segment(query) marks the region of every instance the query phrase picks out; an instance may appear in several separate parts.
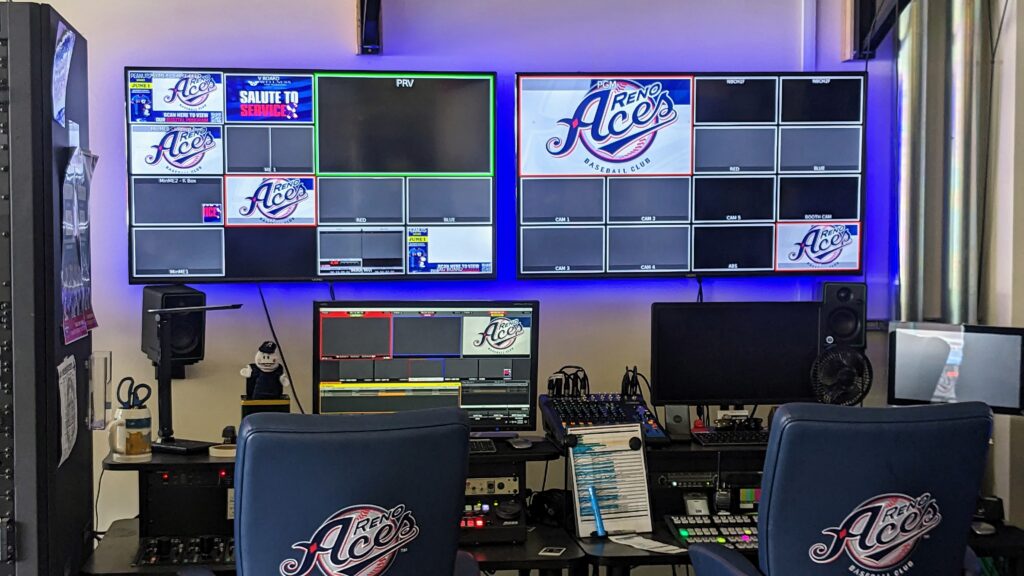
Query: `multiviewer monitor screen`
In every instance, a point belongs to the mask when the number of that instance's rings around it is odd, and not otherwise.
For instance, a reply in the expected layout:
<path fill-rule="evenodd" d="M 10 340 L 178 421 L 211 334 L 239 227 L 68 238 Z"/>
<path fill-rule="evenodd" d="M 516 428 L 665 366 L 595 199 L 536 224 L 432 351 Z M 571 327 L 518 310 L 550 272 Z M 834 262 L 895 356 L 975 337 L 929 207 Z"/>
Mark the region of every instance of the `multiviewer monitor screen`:
<path fill-rule="evenodd" d="M 454 276 L 493 276 L 495 251 L 494 74 L 460 74 L 130 68 L 126 70 L 130 251 L 130 281 L 140 283 L 175 281 L 203 282 Z"/>
<path fill-rule="evenodd" d="M 652 305 L 652 395 L 656 404 L 764 404 L 815 399 L 810 380 L 811 367 L 816 357 L 819 304 L 812 302 L 767 302 L 763 303 L 656 303 Z"/>
<path fill-rule="evenodd" d="M 476 430 L 533 429 L 535 422 L 534 400 L 537 374 L 538 310 L 537 302 L 426 302 L 328 303 L 315 304 L 315 367 L 317 388 L 314 403 L 319 413 L 374 413 L 447 406 L 463 407 Z"/>
<path fill-rule="evenodd" d="M 1022 377 L 1022 345 L 1024 341 L 1024 331 L 989 327 L 923 324 L 895 324 L 890 331 L 890 376 L 889 401 L 896 404 L 941 403 L 971 401 L 982 401 L 997 410 L 1019 414 L 1021 410 Z"/>
<path fill-rule="evenodd" d="M 858 74 L 771 74 L 730 75 L 702 74 L 519 74 L 517 81 L 518 212 L 519 276 L 608 276 L 777 274 L 855 272 L 862 269 L 865 76 Z"/>

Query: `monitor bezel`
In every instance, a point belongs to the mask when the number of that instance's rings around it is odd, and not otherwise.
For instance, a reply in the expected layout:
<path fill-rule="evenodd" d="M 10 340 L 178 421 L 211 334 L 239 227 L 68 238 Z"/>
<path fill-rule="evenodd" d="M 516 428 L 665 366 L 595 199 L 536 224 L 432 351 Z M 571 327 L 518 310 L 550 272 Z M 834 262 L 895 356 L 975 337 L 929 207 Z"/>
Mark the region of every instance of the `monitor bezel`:
<path fill-rule="evenodd" d="M 498 189 L 500 173 L 497 155 L 500 131 L 498 117 L 498 74 L 493 71 L 368 70 L 335 70 L 331 69 L 274 67 L 256 68 L 224 67 L 191 65 L 187 66 L 125 66 L 123 70 L 122 96 L 124 108 L 122 116 L 124 122 L 125 168 L 127 179 L 125 191 L 125 219 L 127 230 L 127 272 L 129 285 L 233 284 L 271 282 L 290 283 L 308 283 L 407 281 L 497 280 L 498 256 Z M 491 272 L 476 274 L 411 274 L 404 271 L 400 274 L 373 274 L 346 276 L 281 276 L 239 277 L 227 275 L 221 276 L 138 276 L 134 273 L 133 252 L 133 230 L 139 227 L 132 224 L 131 201 L 133 175 L 131 169 L 131 137 L 130 104 L 128 100 L 129 76 L 130 71 L 213 71 L 225 74 L 247 74 L 314 75 L 314 90 L 316 90 L 316 75 L 364 75 L 370 77 L 436 77 L 457 79 L 461 77 L 484 76 L 489 78 L 491 89 L 491 173 L 489 177 L 492 181 L 491 218 Z M 393 173 L 399 175 L 417 177 L 417 174 Z M 315 164 L 313 178 L 319 178 Z M 407 252 L 402 258 L 408 260 Z"/>
<path fill-rule="evenodd" d="M 515 432 L 536 430 L 538 410 L 537 404 L 539 361 L 539 337 L 540 333 L 539 314 L 539 300 L 424 300 L 420 301 L 400 300 L 329 300 L 313 302 L 313 365 L 312 414 L 320 414 L 319 394 L 320 372 L 320 325 L 319 321 L 321 309 L 330 308 L 373 308 L 420 309 L 436 307 L 459 308 L 457 307 L 506 309 L 527 307 L 531 309 L 532 321 L 531 337 L 530 406 L 526 424 L 501 426 L 481 426 L 471 423 L 472 432 Z"/>
<path fill-rule="evenodd" d="M 755 405 L 782 404 L 792 402 L 817 402 L 812 388 L 808 388 L 808 397 L 793 397 L 779 396 L 726 398 L 722 397 L 701 399 L 692 402 L 679 400 L 675 398 L 665 398 L 663 394 L 659 394 L 659 384 L 658 363 L 655 358 L 658 350 L 658 334 L 655 318 L 660 310 L 686 308 L 714 309 L 741 306 L 775 305 L 798 306 L 809 309 L 815 309 L 820 332 L 820 321 L 821 303 L 814 301 L 769 301 L 765 302 L 654 302 L 651 306 L 651 358 L 650 363 L 652 404 L 660 406 L 681 405 L 695 406 L 700 405 Z M 815 339 L 809 343 L 817 350 L 817 333 Z M 756 347 L 756 342 L 749 344 Z"/>
<path fill-rule="evenodd" d="M 1008 415 L 1024 415 L 1024 328 L 1003 327 L 960 324 L 949 324 L 934 322 L 890 322 L 887 334 L 888 338 L 887 350 L 888 354 L 887 369 L 887 404 L 894 406 L 909 406 L 938 404 L 929 401 L 901 398 L 896 395 L 895 384 L 896 358 L 896 331 L 902 329 L 913 329 L 943 331 L 961 331 L 967 333 L 1006 335 L 1020 336 L 1022 340 L 1022 348 L 1020 373 L 1021 377 L 1021 387 L 1019 391 L 1019 397 L 1020 407 L 995 406 L 986 403 L 993 413 Z"/>
<path fill-rule="evenodd" d="M 861 277 L 866 270 L 865 253 L 867 231 L 866 210 L 867 180 L 869 175 L 867 158 L 868 98 L 869 93 L 868 74 L 862 71 L 809 72 L 803 71 L 717 72 L 685 71 L 617 72 L 600 71 L 578 72 L 516 72 L 513 92 L 516 166 L 515 181 L 516 278 L 522 280 L 544 280 L 559 279 L 592 280 L 620 278 L 633 278 L 772 277 Z M 781 99 L 781 83 L 784 78 L 799 77 L 849 77 L 860 78 L 862 82 L 861 123 L 841 123 L 828 125 L 847 126 L 860 126 L 862 131 L 861 148 L 861 170 L 856 173 L 860 179 L 860 231 L 858 243 L 858 269 L 832 270 L 827 269 L 786 271 L 775 270 L 699 271 L 692 270 L 661 272 L 652 271 L 574 273 L 560 272 L 536 272 L 524 273 L 522 269 L 522 230 L 520 200 L 521 165 L 522 161 L 519 99 L 522 78 L 562 77 L 603 78 L 608 77 L 627 78 L 649 78 L 662 76 L 691 76 L 694 85 L 699 78 L 775 77 L 779 80 L 778 95 Z M 781 116 L 775 126 L 814 126 L 827 123 L 799 123 L 781 124 Z M 837 222 L 850 224 L 849 220 L 836 221 L 822 220 L 817 223 Z M 691 207 L 693 198 L 692 180 L 696 175 L 691 172 Z M 777 241 L 777 227 L 780 223 L 777 219 L 773 224 Z M 775 172 L 774 178 L 790 174 Z M 781 100 L 777 100 L 776 105 L 781 114 Z M 841 176 L 854 173 L 841 173 L 824 173 Z M 606 229 L 612 224 L 606 221 L 602 226 Z M 772 126 L 768 124 L 752 124 L 752 126 Z M 692 219 L 686 226 L 694 227 Z M 768 175 L 752 173 L 748 176 Z M 806 173 L 793 173 L 800 176 Z"/>

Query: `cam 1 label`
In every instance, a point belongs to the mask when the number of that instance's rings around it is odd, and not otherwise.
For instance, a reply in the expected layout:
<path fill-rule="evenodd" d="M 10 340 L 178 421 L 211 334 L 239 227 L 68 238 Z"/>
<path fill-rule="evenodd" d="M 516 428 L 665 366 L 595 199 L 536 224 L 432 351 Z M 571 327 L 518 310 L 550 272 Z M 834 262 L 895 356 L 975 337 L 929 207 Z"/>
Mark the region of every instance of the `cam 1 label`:
<path fill-rule="evenodd" d="M 520 174 L 524 176 L 613 175 L 689 175 L 692 171 L 692 76 L 648 76 L 618 77 L 555 76 L 524 76 L 519 78 L 519 138 Z"/>
<path fill-rule="evenodd" d="M 224 154 L 222 127 L 217 126 L 199 126 L 131 125 L 131 173 L 138 175 L 217 175 L 223 174 Z"/>
<path fill-rule="evenodd" d="M 226 93 L 226 112 L 227 122 L 302 123 L 311 123 L 313 119 L 313 77 L 309 75 L 240 75 L 228 74 L 225 79 Z"/>
<path fill-rule="evenodd" d="M 130 123 L 223 123 L 224 109 L 223 75 L 219 72 L 189 71 L 128 71 L 128 99 Z"/>
<path fill-rule="evenodd" d="M 281 176 L 271 177 L 227 176 L 225 186 L 226 226 L 314 226 L 316 222 L 316 198 L 315 179 L 310 176 Z"/>
<path fill-rule="evenodd" d="M 858 270 L 860 266 L 860 223 L 845 223 L 832 222 L 824 224 L 805 223 L 795 224 L 778 224 L 777 229 L 776 256 L 776 269 L 780 271 L 815 271 L 825 269 L 841 271 L 846 270 Z"/>

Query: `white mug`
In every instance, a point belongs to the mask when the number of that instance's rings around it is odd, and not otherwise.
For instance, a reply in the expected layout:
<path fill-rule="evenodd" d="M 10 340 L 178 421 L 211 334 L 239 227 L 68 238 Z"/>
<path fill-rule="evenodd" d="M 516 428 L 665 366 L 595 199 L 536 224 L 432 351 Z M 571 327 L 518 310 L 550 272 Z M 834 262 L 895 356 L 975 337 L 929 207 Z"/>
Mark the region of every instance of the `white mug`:
<path fill-rule="evenodd" d="M 152 455 L 152 422 L 151 413 L 148 408 L 120 408 L 115 413 L 115 419 L 112 424 L 108 436 L 113 461 L 134 463 L 151 461 Z"/>

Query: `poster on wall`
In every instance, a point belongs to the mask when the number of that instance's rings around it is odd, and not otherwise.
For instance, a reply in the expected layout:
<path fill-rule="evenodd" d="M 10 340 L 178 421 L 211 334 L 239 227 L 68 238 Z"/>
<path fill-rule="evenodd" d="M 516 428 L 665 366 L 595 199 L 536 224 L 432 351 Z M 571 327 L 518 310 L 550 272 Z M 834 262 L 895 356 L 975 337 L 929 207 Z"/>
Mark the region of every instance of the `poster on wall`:
<path fill-rule="evenodd" d="M 692 173 L 692 76 L 659 75 L 651 76 L 637 75 L 626 77 L 541 76 L 520 78 L 518 109 L 519 134 L 520 176 L 625 175 L 688 175 Z"/>
<path fill-rule="evenodd" d="M 67 167 L 62 190 L 62 250 L 61 273 L 62 325 L 65 344 L 69 344 L 86 336 L 97 324 L 92 307 L 91 292 L 91 260 L 89 255 L 90 239 L 88 200 L 92 176 L 98 157 L 77 147 L 72 153 Z"/>

